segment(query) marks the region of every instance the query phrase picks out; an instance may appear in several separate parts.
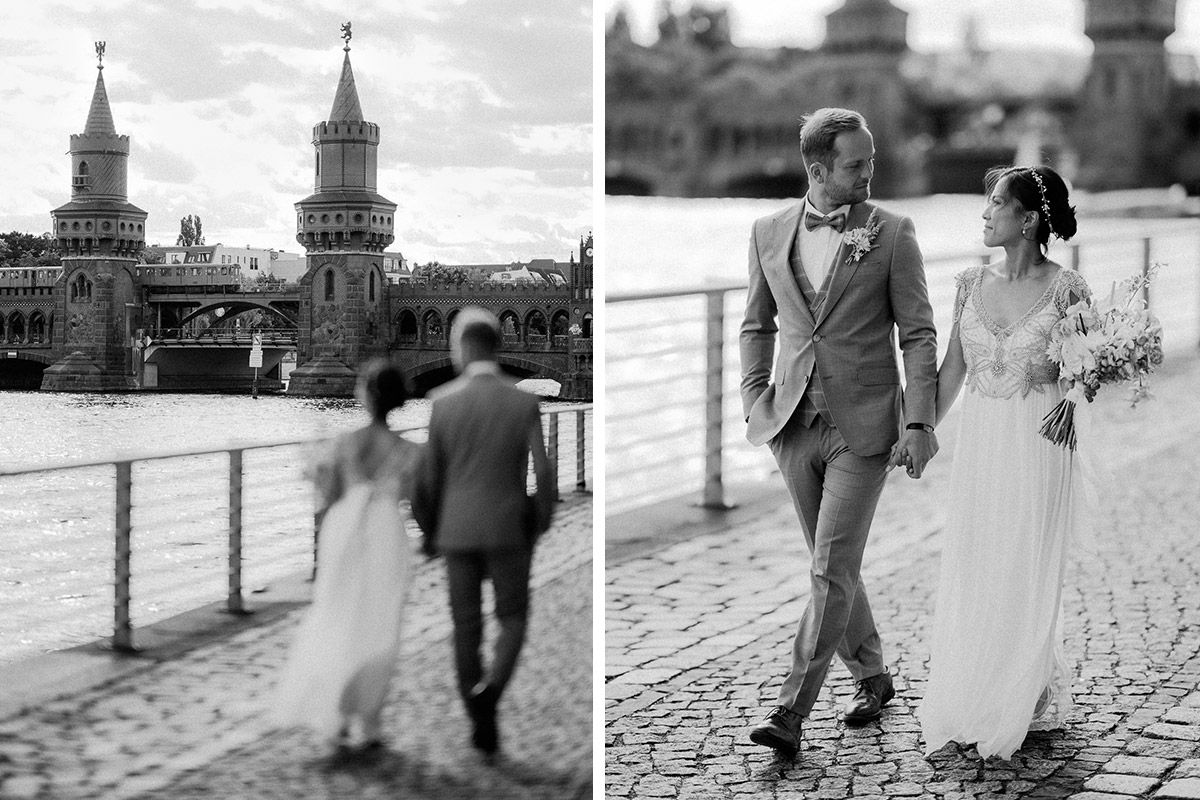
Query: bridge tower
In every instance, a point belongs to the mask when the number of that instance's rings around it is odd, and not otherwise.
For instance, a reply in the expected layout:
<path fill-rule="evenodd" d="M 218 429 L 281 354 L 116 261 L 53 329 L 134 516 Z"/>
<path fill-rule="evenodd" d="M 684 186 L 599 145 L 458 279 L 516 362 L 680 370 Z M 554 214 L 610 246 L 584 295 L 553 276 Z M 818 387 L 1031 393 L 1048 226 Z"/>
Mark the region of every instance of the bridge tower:
<path fill-rule="evenodd" d="M 593 395 L 593 344 L 595 340 L 593 311 L 594 257 L 594 236 L 590 233 L 580 240 L 580 258 L 577 263 L 572 256 L 568 277 L 571 288 L 571 317 L 572 327 L 569 338 L 569 365 L 560 389 L 559 397 L 563 399 L 591 399 Z"/>
<path fill-rule="evenodd" d="M 84 132 L 69 136 L 72 171 L 71 201 L 52 211 L 52 226 L 64 267 L 55 287 L 53 364 L 45 370 L 41 388 L 50 391 L 116 391 L 136 388 L 132 366 L 131 334 L 139 324 L 134 266 L 143 247 L 146 212 L 127 201 L 129 136 L 116 133 L 102 72 L 105 42 L 97 42 L 98 74 Z"/>
<path fill-rule="evenodd" d="M 307 270 L 300 282 L 300 302 L 297 367 L 291 374 L 287 394 L 307 396 L 353 396 L 357 366 L 368 357 L 386 354 L 388 333 L 387 284 L 382 266 L 382 253 L 393 241 L 393 216 L 396 205 L 377 193 L 377 150 L 380 139 L 379 126 L 364 119 L 349 58 L 350 23 L 342 27 L 346 43 L 341 75 L 328 120 L 314 125 L 315 167 L 315 192 L 297 203 L 297 239 L 306 249 Z"/>
<path fill-rule="evenodd" d="M 910 54 L 907 38 L 907 13 L 889 0 L 844 0 L 843 5 L 826 14 L 826 34 L 820 50 L 824 86 L 834 88 L 834 93 L 822 99 L 822 104 L 843 106 L 862 112 L 874 137 L 877 164 L 872 192 L 882 197 L 894 197 L 913 193 L 917 188 L 906 176 L 916 174 L 900 145 L 909 138 L 911 104 L 903 75 L 902 65 Z"/>
<path fill-rule="evenodd" d="M 1073 137 L 1081 158 L 1078 185 L 1095 190 L 1161 185 L 1169 178 L 1170 144 L 1164 131 L 1170 108 L 1171 84 L 1165 39 L 1175 31 L 1176 0 L 1085 0 L 1085 33 L 1094 43 L 1091 67 L 1083 89 Z"/>

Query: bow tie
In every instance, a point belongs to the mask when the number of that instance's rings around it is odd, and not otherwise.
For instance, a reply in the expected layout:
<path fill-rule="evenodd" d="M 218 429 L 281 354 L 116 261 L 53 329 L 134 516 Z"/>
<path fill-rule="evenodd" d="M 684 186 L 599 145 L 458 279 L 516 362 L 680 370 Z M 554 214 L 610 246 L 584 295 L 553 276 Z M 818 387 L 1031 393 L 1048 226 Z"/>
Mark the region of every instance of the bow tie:
<path fill-rule="evenodd" d="M 804 223 L 806 229 L 810 232 L 823 225 L 827 225 L 839 233 L 843 232 L 846 221 L 846 216 L 845 212 L 824 216 L 810 212 L 805 214 Z"/>

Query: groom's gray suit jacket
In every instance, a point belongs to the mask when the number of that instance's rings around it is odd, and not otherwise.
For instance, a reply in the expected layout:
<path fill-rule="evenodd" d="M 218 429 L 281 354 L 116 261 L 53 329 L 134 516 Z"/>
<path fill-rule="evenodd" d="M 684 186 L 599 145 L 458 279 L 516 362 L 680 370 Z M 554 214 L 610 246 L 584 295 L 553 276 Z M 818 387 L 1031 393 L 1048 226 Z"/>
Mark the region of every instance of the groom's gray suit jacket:
<path fill-rule="evenodd" d="M 749 247 L 749 291 L 745 318 L 740 331 L 742 374 L 741 393 L 748 424 L 747 437 L 754 445 L 766 443 L 780 432 L 797 409 L 815 369 L 819 375 L 831 418 L 852 452 L 865 456 L 886 452 L 898 438 L 901 420 L 934 425 L 937 377 L 935 332 L 922 261 L 911 220 L 865 202 L 850 207 L 845 233 L 864 226 L 873 210 L 880 225 L 870 250 L 857 261 L 850 259 L 851 247 L 845 241 L 834 259 L 825 299 L 813 315 L 789 264 L 804 202 L 755 221 Z M 907 385 L 902 395 L 892 330 L 898 329 Z M 773 358 L 777 334 L 780 342 L 778 358 Z"/>

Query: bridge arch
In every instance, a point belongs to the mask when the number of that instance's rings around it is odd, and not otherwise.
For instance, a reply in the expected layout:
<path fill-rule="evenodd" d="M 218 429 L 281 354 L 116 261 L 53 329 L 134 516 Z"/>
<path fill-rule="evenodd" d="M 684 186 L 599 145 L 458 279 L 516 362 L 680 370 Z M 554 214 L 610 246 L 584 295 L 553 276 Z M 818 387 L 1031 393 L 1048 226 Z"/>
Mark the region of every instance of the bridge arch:
<path fill-rule="evenodd" d="M 552 313 L 550 323 L 550 331 L 553 336 L 565 336 L 569 334 L 570 316 L 566 309 L 558 309 Z"/>
<path fill-rule="evenodd" d="M 498 317 L 501 329 L 502 337 L 514 340 L 519 340 L 521 336 L 521 331 L 522 327 L 520 318 L 512 309 L 507 309 L 500 313 Z"/>
<path fill-rule="evenodd" d="M 48 341 L 47 320 L 45 314 L 39 310 L 35 310 L 29 315 L 28 338 L 31 343 L 42 343 Z"/>
<path fill-rule="evenodd" d="M 447 356 L 434 359 L 404 370 L 404 375 L 409 386 L 418 396 L 423 396 L 436 387 L 450 381 L 457 375 L 451 358 Z M 517 354 L 511 354 L 500 352 L 497 356 L 497 361 L 505 372 L 519 379 L 538 377 L 542 377 L 557 381 L 561 387 L 565 379 L 561 371 L 550 366 Z"/>
<path fill-rule="evenodd" d="M 179 326 L 183 327 L 201 316 L 214 313 L 219 309 L 223 309 L 225 313 L 221 319 L 230 319 L 245 312 L 256 310 L 266 312 L 276 319 L 285 323 L 287 327 L 297 327 L 298 321 L 280 309 L 265 302 L 240 300 L 227 300 L 196 307 L 180 319 Z"/>
<path fill-rule="evenodd" d="M 53 363 L 54 359 L 50 356 L 45 354 L 16 351 L 14 357 L 0 358 L 0 390 L 19 390 L 30 391 L 40 389 L 45 369 Z"/>
<path fill-rule="evenodd" d="M 416 314 L 409 309 L 402 309 L 397 315 L 395 321 L 397 328 L 397 334 L 401 337 L 419 337 L 419 328 Z"/>
<path fill-rule="evenodd" d="M 5 341 L 17 343 L 24 341 L 26 337 L 26 324 L 24 312 L 17 310 L 10 314 L 7 321 Z"/>
<path fill-rule="evenodd" d="M 422 316 L 421 333 L 421 341 L 426 343 L 441 340 L 444 334 L 444 327 L 442 315 L 435 309 L 430 309 Z"/>
<path fill-rule="evenodd" d="M 544 336 L 549 335 L 549 330 L 545 315 L 538 309 L 532 309 L 526 316 L 524 326 L 526 337 L 531 335 Z"/>

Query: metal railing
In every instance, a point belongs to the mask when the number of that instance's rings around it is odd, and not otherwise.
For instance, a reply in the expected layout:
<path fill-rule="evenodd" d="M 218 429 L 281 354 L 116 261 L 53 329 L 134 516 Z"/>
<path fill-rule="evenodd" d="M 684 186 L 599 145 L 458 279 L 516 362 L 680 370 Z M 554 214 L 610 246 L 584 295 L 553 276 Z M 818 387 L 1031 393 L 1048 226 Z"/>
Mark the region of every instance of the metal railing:
<path fill-rule="evenodd" d="M 228 526 L 226 611 L 232 614 L 247 614 L 244 602 L 242 577 L 243 557 L 243 457 L 246 452 L 275 450 L 288 447 L 319 445 L 329 439 L 302 439 L 250 444 L 240 446 L 161 453 L 147 453 L 100 460 L 88 460 L 15 468 L 0 467 L 0 478 L 55 473 L 111 466 L 114 470 L 113 488 L 115 497 L 114 536 L 114 594 L 112 648 L 120 652 L 135 652 L 130 611 L 131 600 L 132 514 L 133 508 L 134 464 L 226 454 L 228 461 Z M 589 449 L 588 426 L 594 407 L 590 404 L 573 404 L 542 409 L 546 420 L 546 445 L 552 468 L 555 500 L 561 499 L 559 488 L 561 442 L 559 421 L 564 414 L 574 416 L 574 485 L 577 492 L 588 492 L 587 473 Z M 426 430 L 423 424 L 393 429 L 398 433 L 408 436 Z M 315 569 L 317 531 L 313 528 L 313 560 Z"/>
<path fill-rule="evenodd" d="M 726 441 L 726 431 L 744 429 L 738 385 L 737 320 L 730 326 L 726 313 L 727 298 L 746 292 L 745 281 L 729 282 L 692 287 L 646 291 L 608 293 L 605 303 L 610 307 L 606 331 L 606 509 L 631 510 L 651 502 L 673 498 L 699 490 L 701 506 L 716 509 L 730 508 L 725 487 L 726 462 L 731 448 L 747 454 L 752 450 L 747 443 Z M 1085 245 L 1071 244 L 1064 262 L 1080 270 L 1098 296 L 1107 296 L 1109 284 L 1130 276 L 1139 268 L 1144 274 L 1155 261 L 1169 262 L 1171 268 L 1159 274 L 1157 286 L 1145 289 L 1144 298 L 1163 322 L 1169 340 L 1174 332 L 1200 323 L 1200 230 L 1194 222 L 1172 221 L 1152 236 L 1091 238 Z M 925 260 L 938 331 L 948 331 L 950 311 L 956 289 L 952 276 L 961 269 L 993 260 L 996 254 L 975 251 Z M 689 381 L 702 383 L 702 396 L 666 397 L 666 387 L 675 389 Z M 646 423 L 652 415 L 673 414 L 668 422 Z M 653 479 L 654 471 L 670 473 L 660 487 Z M 701 474 L 684 468 L 700 456 Z M 621 481 L 636 485 L 636 492 L 623 493 Z M 632 396 L 647 401 L 640 409 L 626 399 Z M 703 317 L 695 315 L 698 302 L 703 304 Z M 727 340 L 734 343 L 732 358 L 725 345 Z M 649 451 L 654 455 L 643 459 L 635 454 Z M 674 303 L 666 313 L 662 303 Z M 1200 329 L 1192 341 L 1200 344 Z M 943 353 L 945 335 L 938 338 Z"/>

